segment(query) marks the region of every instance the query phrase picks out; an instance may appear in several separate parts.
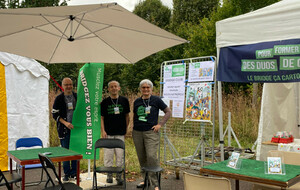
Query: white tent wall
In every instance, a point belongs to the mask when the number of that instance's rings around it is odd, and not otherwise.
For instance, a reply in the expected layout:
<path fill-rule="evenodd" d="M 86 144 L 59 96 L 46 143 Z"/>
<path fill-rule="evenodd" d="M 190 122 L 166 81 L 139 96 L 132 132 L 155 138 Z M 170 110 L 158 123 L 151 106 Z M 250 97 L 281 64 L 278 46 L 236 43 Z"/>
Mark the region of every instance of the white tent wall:
<path fill-rule="evenodd" d="M 282 0 L 282 1 L 258 10 L 242 15 L 222 20 L 216 23 L 216 37 L 217 55 L 219 59 L 220 48 L 224 47 L 253 44 L 263 42 L 268 42 L 280 40 L 295 39 L 300 39 L 300 4 L 299 0 Z M 261 142 L 270 140 L 272 135 L 278 131 L 292 131 L 296 138 L 299 138 L 297 123 L 298 119 L 297 114 L 297 104 L 294 93 L 296 88 L 293 82 L 289 84 L 264 84 L 260 122 L 257 149 L 257 159 L 260 159 L 261 152 L 270 147 L 265 146 L 261 147 Z M 219 106 L 219 122 L 220 128 L 223 128 L 222 106 Z M 221 93 L 219 93 L 218 100 L 222 99 Z M 218 64 L 222 64 L 219 61 L 218 59 Z"/>
<path fill-rule="evenodd" d="M 37 78 L 27 71 L 20 72 L 13 64 L 11 64 L 5 67 L 6 76 L 7 98 L 7 110 L 8 126 L 10 129 L 8 130 L 9 142 L 9 149 L 11 150 L 15 148 L 15 143 L 18 138 L 23 137 L 31 137 L 36 136 L 42 139 L 44 145 L 47 146 L 49 139 L 49 117 L 48 94 L 48 82 L 47 78 L 43 77 L 39 77 Z"/>
<path fill-rule="evenodd" d="M 277 149 L 277 146 L 264 145 L 262 142 L 270 141 L 273 135 L 278 131 L 284 131 L 291 132 L 295 137 L 299 137 L 298 127 L 298 107 L 297 98 L 299 94 L 297 86 L 297 83 L 279 83 L 277 84 L 264 84 L 263 91 L 261 106 L 261 112 L 260 117 L 258 137 L 257 158 L 261 160 L 266 160 L 266 153 L 270 150 Z"/>
<path fill-rule="evenodd" d="M 5 67 L 5 80 L 6 86 L 7 108 L 8 136 L 8 150 L 15 150 L 15 143 L 18 138 L 25 137 L 39 137 L 43 142 L 44 146 L 49 146 L 49 99 L 48 95 L 49 89 L 49 71 L 35 60 L 11 54 L 0 52 L 0 61 Z"/>

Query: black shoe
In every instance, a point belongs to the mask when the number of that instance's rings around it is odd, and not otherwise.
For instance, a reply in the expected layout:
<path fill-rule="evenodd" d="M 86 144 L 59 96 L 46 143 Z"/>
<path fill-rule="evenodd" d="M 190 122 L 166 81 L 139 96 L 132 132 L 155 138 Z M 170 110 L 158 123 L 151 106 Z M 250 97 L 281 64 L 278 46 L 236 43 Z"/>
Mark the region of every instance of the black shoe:
<path fill-rule="evenodd" d="M 77 176 L 75 175 L 70 175 L 72 176 L 68 179 L 71 181 L 77 181 Z M 79 180 L 81 183 L 81 178 L 79 176 Z"/>
<path fill-rule="evenodd" d="M 110 176 L 108 176 L 106 180 L 107 183 L 113 183 L 113 178 Z"/>
<path fill-rule="evenodd" d="M 123 185 L 123 180 L 121 179 L 117 179 L 117 185 Z"/>
<path fill-rule="evenodd" d="M 144 188 L 144 183 L 139 183 L 137 186 L 137 188 Z"/>
<path fill-rule="evenodd" d="M 69 177 L 68 176 L 64 176 L 62 181 L 64 182 L 68 182 L 69 181 Z"/>

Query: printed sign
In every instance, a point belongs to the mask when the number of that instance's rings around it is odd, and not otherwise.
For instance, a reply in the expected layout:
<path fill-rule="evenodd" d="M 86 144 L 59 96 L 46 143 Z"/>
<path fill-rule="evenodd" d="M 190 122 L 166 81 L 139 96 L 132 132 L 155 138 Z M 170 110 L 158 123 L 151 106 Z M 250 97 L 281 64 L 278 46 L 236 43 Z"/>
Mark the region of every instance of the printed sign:
<path fill-rule="evenodd" d="M 205 61 L 203 62 L 199 62 L 189 63 L 189 71 L 188 82 L 192 82 L 209 81 L 213 81 L 214 67 L 214 62 L 212 61 Z"/>
<path fill-rule="evenodd" d="M 172 65 L 165 65 L 164 68 L 164 78 L 163 93 L 163 97 L 172 100 L 184 100 L 185 90 L 185 64 L 176 64 Z"/>
<path fill-rule="evenodd" d="M 79 71 L 77 91 L 78 95 L 76 107 L 75 111 L 74 111 L 72 123 L 75 127 L 71 131 L 70 149 L 79 153 L 82 154 L 84 159 L 94 159 L 94 144 L 100 137 L 101 122 L 100 111 L 100 104 L 102 97 L 103 80 L 104 72 L 104 63 L 88 63 L 83 66 Z"/>
<path fill-rule="evenodd" d="M 177 118 L 183 118 L 184 112 L 184 99 L 182 100 L 173 100 L 172 111 L 172 117 Z"/>
<path fill-rule="evenodd" d="M 294 82 L 300 82 L 300 39 L 296 40 L 286 40 L 282 41 L 266 42 L 248 45 L 225 47 L 220 49 L 220 55 L 217 73 L 217 81 L 234 82 L 258 82 L 271 83 Z"/>

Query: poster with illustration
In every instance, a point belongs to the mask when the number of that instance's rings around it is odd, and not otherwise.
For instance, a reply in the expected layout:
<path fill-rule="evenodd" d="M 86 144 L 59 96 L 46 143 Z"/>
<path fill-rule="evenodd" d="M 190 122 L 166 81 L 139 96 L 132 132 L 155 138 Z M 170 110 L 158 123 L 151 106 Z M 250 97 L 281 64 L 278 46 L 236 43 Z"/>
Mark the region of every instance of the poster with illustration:
<path fill-rule="evenodd" d="M 282 167 L 281 158 L 279 157 L 269 157 L 267 158 L 268 162 L 268 174 L 282 174 Z"/>
<path fill-rule="evenodd" d="M 211 121 L 211 91 L 212 91 L 211 87 L 211 83 L 188 83 L 188 86 L 186 96 L 186 115 L 185 113 L 186 120 L 209 122 Z"/>
<path fill-rule="evenodd" d="M 214 62 L 212 61 L 202 61 L 204 62 L 199 62 L 189 63 L 189 69 L 188 82 L 190 82 L 213 81 L 214 73 Z"/>

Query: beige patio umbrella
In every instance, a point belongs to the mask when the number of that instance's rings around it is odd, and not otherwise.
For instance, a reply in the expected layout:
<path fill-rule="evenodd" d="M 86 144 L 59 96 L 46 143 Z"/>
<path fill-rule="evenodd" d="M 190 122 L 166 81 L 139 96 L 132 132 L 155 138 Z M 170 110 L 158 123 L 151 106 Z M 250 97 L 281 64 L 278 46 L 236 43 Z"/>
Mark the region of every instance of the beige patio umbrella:
<path fill-rule="evenodd" d="M 0 9 L 0 51 L 11 53 L 36 59 L 48 63 L 82 63 L 91 62 L 114 63 L 134 63 L 152 54 L 164 49 L 187 42 L 187 41 L 156 26 L 144 20 L 115 3 L 108 4 L 88 5 L 34 8 L 4 9 Z"/>

